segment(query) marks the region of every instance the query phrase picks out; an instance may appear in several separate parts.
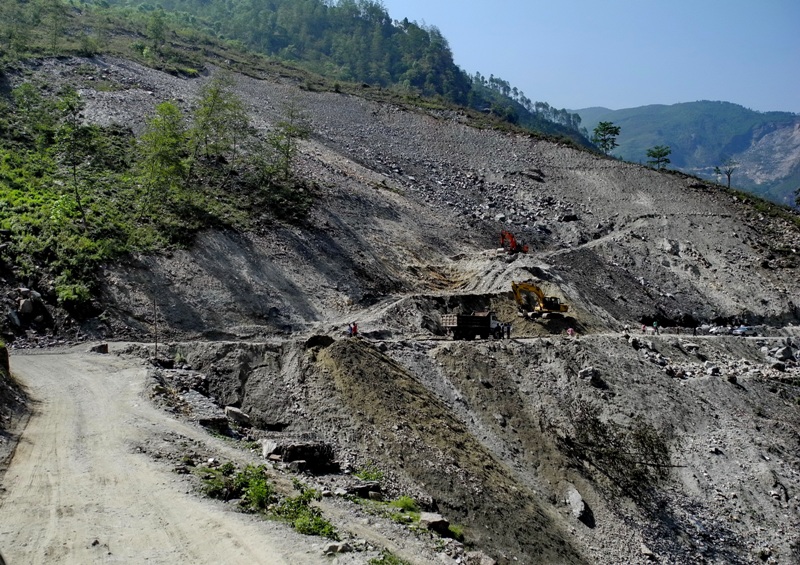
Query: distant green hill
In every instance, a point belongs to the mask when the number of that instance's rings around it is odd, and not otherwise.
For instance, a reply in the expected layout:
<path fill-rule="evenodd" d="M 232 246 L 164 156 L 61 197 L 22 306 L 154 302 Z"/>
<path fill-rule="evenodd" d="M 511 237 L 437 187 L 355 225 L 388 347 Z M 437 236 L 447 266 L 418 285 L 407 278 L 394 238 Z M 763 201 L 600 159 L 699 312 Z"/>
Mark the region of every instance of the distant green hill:
<path fill-rule="evenodd" d="M 647 163 L 647 150 L 657 145 L 668 145 L 671 149 L 671 167 L 710 178 L 714 177 L 714 168 L 728 159 L 734 159 L 739 165 L 732 178 L 732 184 L 782 203 L 790 202 L 792 193 L 800 184 L 800 137 L 795 133 L 800 123 L 800 116 L 787 112 L 757 112 L 729 102 L 701 101 L 669 105 L 653 105 L 617 110 L 596 107 L 578 110 L 584 127 L 591 132 L 600 121 L 609 121 L 622 128 L 614 155 L 631 162 Z"/>

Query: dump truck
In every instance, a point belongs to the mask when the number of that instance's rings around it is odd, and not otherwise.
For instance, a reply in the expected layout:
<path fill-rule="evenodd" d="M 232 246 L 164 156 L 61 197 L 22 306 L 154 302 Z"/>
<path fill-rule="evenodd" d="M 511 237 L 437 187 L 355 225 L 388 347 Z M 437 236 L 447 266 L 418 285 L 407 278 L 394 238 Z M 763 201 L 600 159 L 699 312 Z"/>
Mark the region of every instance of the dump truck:
<path fill-rule="evenodd" d="M 474 339 L 477 335 L 484 339 L 488 339 L 491 335 L 498 339 L 502 338 L 502 323 L 495 318 L 495 313 L 487 311 L 485 312 L 474 312 L 471 314 L 446 314 L 442 316 L 442 325 L 456 340 L 461 339 L 469 340 Z"/>

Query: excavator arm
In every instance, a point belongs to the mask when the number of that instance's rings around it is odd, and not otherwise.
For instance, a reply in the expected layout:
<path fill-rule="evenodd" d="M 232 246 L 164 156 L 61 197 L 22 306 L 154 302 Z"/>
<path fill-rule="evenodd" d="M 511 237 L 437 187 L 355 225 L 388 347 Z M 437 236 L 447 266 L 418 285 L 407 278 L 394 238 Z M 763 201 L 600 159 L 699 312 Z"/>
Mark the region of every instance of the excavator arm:
<path fill-rule="evenodd" d="M 546 296 L 540 287 L 532 283 L 526 282 L 519 283 L 512 281 L 512 290 L 516 301 L 520 310 L 530 316 L 536 317 L 544 313 L 563 313 L 568 311 L 568 305 L 561 303 L 557 297 L 551 296 Z"/>

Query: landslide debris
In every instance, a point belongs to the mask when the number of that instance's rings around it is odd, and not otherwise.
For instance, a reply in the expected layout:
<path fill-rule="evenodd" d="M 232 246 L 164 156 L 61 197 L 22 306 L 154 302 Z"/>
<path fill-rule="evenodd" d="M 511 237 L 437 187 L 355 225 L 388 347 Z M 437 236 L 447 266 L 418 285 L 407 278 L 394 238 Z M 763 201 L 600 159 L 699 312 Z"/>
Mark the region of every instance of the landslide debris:
<path fill-rule="evenodd" d="M 102 274 L 104 314 L 75 334 L 159 339 L 169 360 L 181 359 L 188 373 L 163 391 L 176 397 L 172 409 L 208 425 L 243 426 L 251 440 L 292 441 L 298 438 L 330 446 L 344 473 L 374 463 L 386 474 L 385 493 L 409 496 L 464 527 L 465 538 L 501 563 L 796 563 L 800 558 L 800 469 L 797 359 L 800 231 L 792 217 L 771 214 L 752 201 L 685 175 L 663 173 L 526 136 L 473 128 L 456 112 L 413 110 L 342 94 L 305 90 L 289 79 L 236 76 L 237 91 L 247 104 L 253 125 L 265 132 L 281 119 L 281 108 L 288 99 L 307 113 L 313 136 L 301 146 L 299 172 L 321 188 L 311 214 L 304 226 L 279 224 L 255 233 L 208 230 L 186 247 L 106 266 Z M 189 109 L 210 75 L 192 79 L 170 76 L 116 58 L 41 60 L 30 71 L 50 83 L 76 82 L 87 101 L 85 119 L 99 123 L 125 123 L 138 131 L 157 102 L 171 98 Z M 576 398 L 591 403 L 600 418 L 626 428 L 638 417 L 672 434 L 670 479 L 643 501 L 620 491 L 590 464 L 559 451 L 560 433 L 570 433 Z M 440 314 L 487 309 L 514 323 L 513 339 L 453 343 L 441 332 Z M 570 306 L 569 316 L 535 321 L 517 318 L 509 283 L 535 278 Z M 694 327 L 738 322 L 759 326 L 759 338 L 692 334 Z M 98 65 L 120 88 L 109 91 L 81 83 L 77 65 Z M 509 229 L 533 251 L 513 256 L 497 251 L 499 230 Z M 334 486 L 344 475 L 333 473 L 305 477 Z M 358 322 L 362 339 L 344 339 L 347 323 Z M 53 337 L 33 331 L 26 343 L 50 343 Z M 655 322 L 664 329 L 660 336 L 637 331 Z M 568 327 L 578 331 L 578 339 L 564 337 Z"/>

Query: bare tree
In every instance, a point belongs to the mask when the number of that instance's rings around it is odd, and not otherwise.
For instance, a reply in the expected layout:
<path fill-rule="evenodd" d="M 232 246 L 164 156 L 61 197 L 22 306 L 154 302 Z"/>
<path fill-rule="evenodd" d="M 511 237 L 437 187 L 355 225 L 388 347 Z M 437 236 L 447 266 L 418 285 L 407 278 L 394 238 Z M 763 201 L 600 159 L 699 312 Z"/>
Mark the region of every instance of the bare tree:
<path fill-rule="evenodd" d="M 731 158 L 726 158 L 720 166 L 715 166 L 714 173 L 718 175 L 725 175 L 727 179 L 727 188 L 731 188 L 731 176 L 739 166 L 738 162 Z"/>

